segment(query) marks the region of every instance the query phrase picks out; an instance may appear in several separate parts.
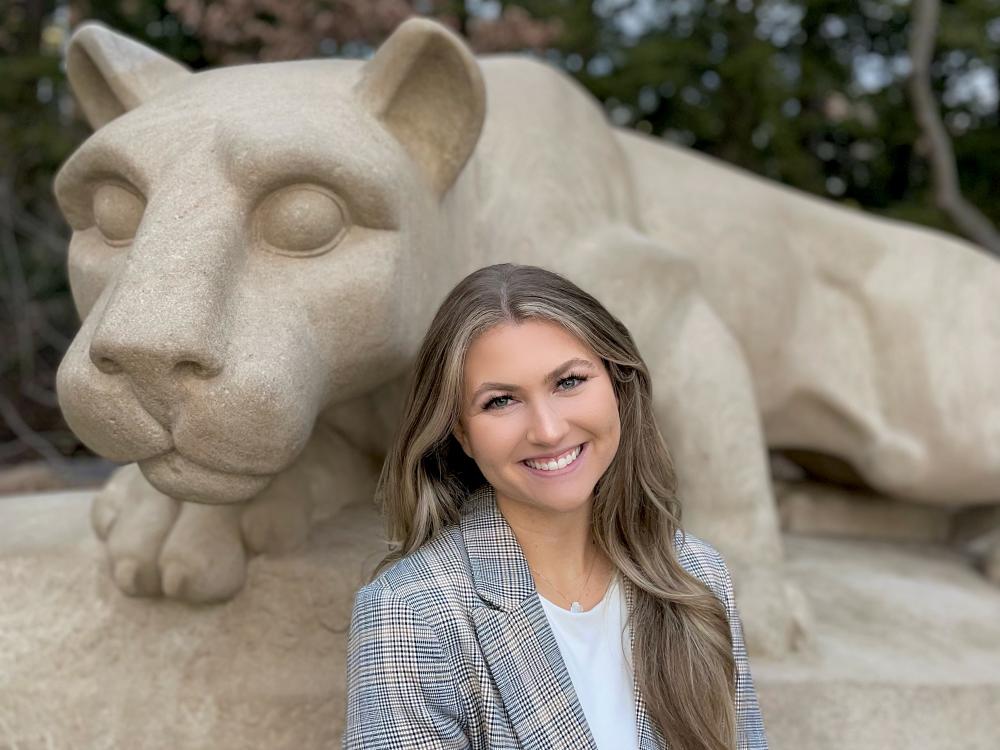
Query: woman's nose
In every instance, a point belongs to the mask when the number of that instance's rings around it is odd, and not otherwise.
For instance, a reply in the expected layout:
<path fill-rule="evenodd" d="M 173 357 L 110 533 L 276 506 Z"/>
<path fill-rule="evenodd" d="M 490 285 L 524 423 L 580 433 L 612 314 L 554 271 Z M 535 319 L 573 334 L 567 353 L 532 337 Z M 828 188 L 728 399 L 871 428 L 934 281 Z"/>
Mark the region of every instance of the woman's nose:
<path fill-rule="evenodd" d="M 568 429 L 568 421 L 555 404 L 542 400 L 531 407 L 531 422 L 526 436 L 529 442 L 546 445 L 551 444 L 556 445 L 561 442 Z"/>

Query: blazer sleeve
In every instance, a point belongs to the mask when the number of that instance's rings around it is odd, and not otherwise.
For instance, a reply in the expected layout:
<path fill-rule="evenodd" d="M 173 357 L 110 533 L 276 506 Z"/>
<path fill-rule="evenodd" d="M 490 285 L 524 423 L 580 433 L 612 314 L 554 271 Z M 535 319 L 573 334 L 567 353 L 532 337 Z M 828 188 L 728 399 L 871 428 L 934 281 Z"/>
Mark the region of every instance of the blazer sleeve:
<path fill-rule="evenodd" d="M 463 750 L 471 746 L 464 731 L 451 663 L 446 659 L 439 641 L 430 627 L 402 597 L 386 587 L 371 584 L 360 589 L 355 597 L 348 640 L 347 689 L 347 716 L 342 745 L 345 750 L 388 750 L 392 749 Z"/>
<path fill-rule="evenodd" d="M 759 705 L 750 670 L 749 661 L 744 641 L 742 626 L 735 600 L 731 576 L 722 556 L 716 551 L 716 555 L 722 582 L 722 598 L 730 625 L 732 644 L 736 670 L 736 685 L 735 696 L 737 727 L 737 750 L 768 750 L 768 746 Z"/>

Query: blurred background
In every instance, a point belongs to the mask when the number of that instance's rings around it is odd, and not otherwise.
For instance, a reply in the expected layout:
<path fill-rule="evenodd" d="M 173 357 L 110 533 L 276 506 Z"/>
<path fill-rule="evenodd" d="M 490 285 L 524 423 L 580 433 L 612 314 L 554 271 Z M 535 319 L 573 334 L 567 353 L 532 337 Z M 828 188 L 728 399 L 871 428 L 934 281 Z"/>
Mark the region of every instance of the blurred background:
<path fill-rule="evenodd" d="M 113 466 L 88 454 L 61 419 L 55 393 L 56 368 L 79 324 L 68 289 L 64 260 L 69 232 L 55 205 L 50 185 L 57 167 L 89 134 L 66 83 L 61 57 L 71 29 L 83 19 L 98 19 L 198 69 L 245 62 L 317 57 L 367 57 L 407 16 L 436 17 L 460 33 L 477 53 L 518 52 L 535 55 L 565 70 L 603 102 L 610 120 L 704 152 L 787 185 L 871 212 L 961 235 L 1000 255 L 1000 203 L 996 199 L 1000 178 L 997 69 L 1000 58 L 1000 0 L 537 0 L 143 0 L 87 1 L 0 0 L 0 494 L 98 484 Z"/>

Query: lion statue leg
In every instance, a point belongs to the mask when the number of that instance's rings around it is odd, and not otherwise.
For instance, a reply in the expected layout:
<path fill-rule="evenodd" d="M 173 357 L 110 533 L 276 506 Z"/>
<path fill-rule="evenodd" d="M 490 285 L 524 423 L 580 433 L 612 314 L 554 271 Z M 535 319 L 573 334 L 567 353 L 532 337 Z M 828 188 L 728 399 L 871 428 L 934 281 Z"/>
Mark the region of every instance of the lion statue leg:
<path fill-rule="evenodd" d="M 675 464 L 684 527 L 718 547 L 731 567 L 748 646 L 756 654 L 775 657 L 802 647 L 811 628 L 809 610 L 804 596 L 785 576 L 778 514 L 770 483 L 767 449 L 749 367 L 736 340 L 700 293 L 697 273 L 689 261 L 630 228 L 612 227 L 575 253 L 581 264 L 566 274 L 602 301 L 629 328 L 652 374 L 655 417 Z"/>
<path fill-rule="evenodd" d="M 765 440 L 748 367 L 736 342 L 703 298 L 694 297 L 670 325 L 660 352 L 651 353 L 649 361 L 661 393 L 654 397 L 654 407 L 677 472 L 679 494 L 683 503 L 685 528 L 714 543 L 728 559 L 740 605 L 748 648 L 756 654 L 776 657 L 801 647 L 811 627 L 805 596 L 785 577 L 779 523 L 770 483 Z"/>
<path fill-rule="evenodd" d="M 91 510 L 92 527 L 106 546 L 112 577 L 119 589 L 131 596 L 162 596 L 192 603 L 221 602 L 234 596 L 245 584 L 247 559 L 254 554 L 288 552 L 305 542 L 313 524 L 333 516 L 340 507 L 373 494 L 377 465 L 330 426 L 318 422 L 309 443 L 293 464 L 250 501 L 231 504 L 210 504 L 179 500 L 162 493 L 147 480 L 136 463 L 118 468 L 94 499 Z"/>

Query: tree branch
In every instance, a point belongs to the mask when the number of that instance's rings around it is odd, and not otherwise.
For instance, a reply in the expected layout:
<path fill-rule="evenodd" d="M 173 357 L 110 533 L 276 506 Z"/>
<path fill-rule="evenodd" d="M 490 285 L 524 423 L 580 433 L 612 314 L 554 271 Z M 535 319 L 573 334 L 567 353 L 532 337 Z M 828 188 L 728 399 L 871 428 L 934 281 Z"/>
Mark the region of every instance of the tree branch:
<path fill-rule="evenodd" d="M 0 236 L 0 253 L 4 262 L 8 283 L 5 297 L 10 310 L 16 336 L 21 380 L 32 377 L 36 374 L 34 357 L 36 349 L 29 321 L 24 314 L 30 298 L 27 281 L 20 261 L 18 244 L 11 211 L 11 199 L 12 191 L 10 179 L 2 178 L 0 182 L 0 228 L 3 232 Z"/>
<path fill-rule="evenodd" d="M 931 167 L 936 205 L 949 216 L 963 234 L 995 255 L 1000 255 L 1000 234 L 987 217 L 962 196 L 952 142 L 942 122 L 932 88 L 930 70 L 939 20 L 940 6 L 939 0 L 913 0 L 909 49 L 912 68 L 909 83 L 909 90 L 915 118 L 928 144 L 928 157 Z"/>
<path fill-rule="evenodd" d="M 63 469 L 68 463 L 66 458 L 56 450 L 50 442 L 26 424 L 12 402 L 0 393 L 0 415 L 20 442 L 28 446 L 44 457 L 49 463 L 59 469 Z"/>

